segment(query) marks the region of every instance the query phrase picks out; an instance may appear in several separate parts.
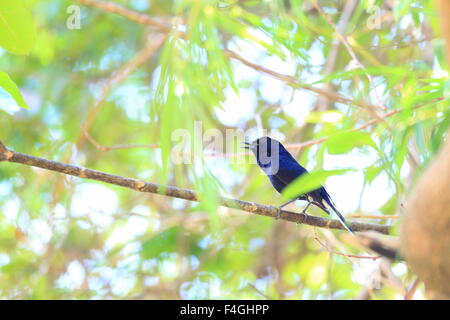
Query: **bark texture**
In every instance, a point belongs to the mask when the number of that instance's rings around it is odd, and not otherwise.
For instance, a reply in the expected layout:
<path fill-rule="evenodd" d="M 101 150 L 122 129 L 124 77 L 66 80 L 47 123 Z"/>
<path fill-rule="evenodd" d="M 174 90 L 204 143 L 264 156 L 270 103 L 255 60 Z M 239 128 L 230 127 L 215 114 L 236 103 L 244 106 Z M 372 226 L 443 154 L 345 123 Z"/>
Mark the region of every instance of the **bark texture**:
<path fill-rule="evenodd" d="M 435 299 L 450 299 L 450 139 L 447 140 L 439 154 L 421 178 L 409 200 L 406 208 L 406 212 L 403 222 L 401 236 L 403 252 L 409 265 L 425 284 L 428 298 Z"/>

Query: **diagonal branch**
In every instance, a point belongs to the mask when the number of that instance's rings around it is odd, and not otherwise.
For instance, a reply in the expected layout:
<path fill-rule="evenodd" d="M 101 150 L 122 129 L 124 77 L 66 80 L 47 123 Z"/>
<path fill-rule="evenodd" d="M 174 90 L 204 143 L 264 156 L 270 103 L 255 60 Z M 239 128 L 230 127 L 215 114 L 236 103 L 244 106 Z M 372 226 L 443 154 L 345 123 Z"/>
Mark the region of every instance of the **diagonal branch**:
<path fill-rule="evenodd" d="M 353 104 L 369 111 L 376 107 L 361 101 L 356 101 L 345 97 L 341 95 L 328 90 L 321 89 L 313 86 L 301 83 L 294 77 L 277 72 L 251 62 L 242 57 L 232 50 L 225 49 L 225 54 L 231 59 L 236 60 L 257 71 L 271 76 L 295 88 L 309 91 L 334 101 L 349 105 Z M 176 31 L 175 35 L 186 40 L 187 34 L 183 31 L 178 29 L 170 23 L 156 19 L 146 14 L 134 11 L 118 4 L 107 1 L 97 0 L 74 0 L 75 2 L 119 15 L 138 24 L 150 26 L 164 33 L 168 33 L 172 31 Z"/>
<path fill-rule="evenodd" d="M 358 68 L 362 69 L 368 79 L 369 83 L 373 88 L 376 96 L 379 101 L 379 108 L 386 110 L 386 107 L 384 107 L 382 101 L 373 85 L 373 80 L 371 76 L 367 71 L 367 70 L 358 58 L 341 30 L 333 22 L 330 16 L 325 12 L 323 10 L 316 0 L 313 4 L 316 9 L 324 16 L 328 23 L 332 26 L 336 33 L 337 39 L 343 43 L 354 62 L 356 62 Z M 375 115 L 377 116 L 374 110 Z"/>
<path fill-rule="evenodd" d="M 345 33 L 347 26 L 351 19 L 356 6 L 357 6 L 358 0 L 348 0 L 345 4 L 337 26 L 337 30 L 342 33 Z M 337 60 L 338 55 L 341 42 L 340 43 L 339 39 L 334 38 L 327 56 L 326 63 L 323 71 L 324 75 L 329 75 L 334 71 Z M 317 110 L 321 111 L 329 109 L 329 105 L 328 100 L 324 97 L 319 97 L 317 104 Z M 323 85 L 326 90 L 330 90 L 333 88 L 332 84 L 328 82 Z"/>
<path fill-rule="evenodd" d="M 259 72 L 263 73 L 288 84 L 294 88 L 307 90 L 334 101 L 337 102 L 349 105 L 353 104 L 361 108 L 370 110 L 374 106 L 372 106 L 360 101 L 355 101 L 345 97 L 332 91 L 319 88 L 305 84 L 299 82 L 295 77 L 288 75 L 283 74 L 269 69 L 265 67 L 251 62 L 234 52 L 229 50 L 224 51 L 228 57 L 235 60 L 239 61 L 246 66 L 255 70 Z"/>
<path fill-rule="evenodd" d="M 110 93 L 113 87 L 121 83 L 128 77 L 138 68 L 148 61 L 150 58 L 164 42 L 166 35 L 157 34 L 153 37 L 149 35 L 147 39 L 146 44 L 143 49 L 138 52 L 132 59 L 124 64 L 105 81 L 100 91 L 100 95 L 96 100 L 92 108 L 90 108 L 84 120 L 81 125 L 81 128 L 77 136 L 75 145 L 79 150 L 83 145 L 87 139 L 93 146 L 99 150 L 106 151 L 116 149 L 112 147 L 104 147 L 90 134 L 90 130 L 104 105 L 106 99 Z M 52 195 L 52 204 L 57 203 L 58 192 L 61 188 L 61 180 L 57 180 Z M 69 149 L 63 158 L 66 162 L 72 155 L 72 149 Z"/>
<path fill-rule="evenodd" d="M 165 186 L 147 182 L 131 178 L 123 177 L 94 170 L 77 166 L 49 160 L 21 153 L 15 152 L 6 148 L 0 141 L 0 161 L 7 161 L 45 169 L 85 179 L 90 179 L 128 188 L 136 191 L 150 193 L 192 201 L 199 202 L 200 198 L 194 191 L 171 186 Z M 262 205 L 257 203 L 233 199 L 220 196 L 219 200 L 221 206 L 244 211 L 255 214 L 276 218 L 278 217 L 283 220 L 300 224 L 305 224 L 322 228 L 337 229 L 343 229 L 341 223 L 337 220 L 313 216 L 307 214 L 281 210 L 275 207 Z M 354 222 L 350 224 L 354 231 L 363 231 L 372 230 L 387 234 L 389 233 L 389 226 L 379 225 L 366 223 Z"/>
<path fill-rule="evenodd" d="M 146 14 L 135 11 L 127 8 L 119 4 L 107 1 L 95 0 L 74 0 L 74 1 L 84 5 L 89 6 L 122 16 L 123 17 L 138 24 L 151 26 L 163 32 L 168 33 L 173 30 L 173 26 L 170 24 L 163 21 L 158 20 Z"/>
<path fill-rule="evenodd" d="M 153 37 L 149 36 L 145 47 L 134 56 L 133 59 L 123 65 L 109 78 L 105 82 L 100 92 L 100 96 L 96 101 L 93 107 L 90 109 L 86 118 L 82 124 L 82 129 L 78 136 L 76 144 L 78 149 L 84 143 L 85 139 L 89 140 L 97 149 L 101 149 L 100 144 L 91 136 L 89 132 L 97 116 L 101 110 L 107 97 L 115 86 L 122 82 L 139 67 L 149 60 L 149 59 L 160 47 L 163 43 L 166 37 L 165 35 L 156 35 Z"/>

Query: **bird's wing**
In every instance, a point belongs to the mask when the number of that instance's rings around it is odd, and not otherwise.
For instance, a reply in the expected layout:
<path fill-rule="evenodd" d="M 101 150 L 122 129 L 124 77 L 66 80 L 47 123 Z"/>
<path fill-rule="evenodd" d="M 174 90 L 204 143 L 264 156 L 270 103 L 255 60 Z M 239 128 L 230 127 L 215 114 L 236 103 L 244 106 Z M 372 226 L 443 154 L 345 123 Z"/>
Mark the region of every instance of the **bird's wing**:
<path fill-rule="evenodd" d="M 279 179 L 274 175 L 268 175 L 269 178 L 274 188 L 280 193 L 282 193 L 283 189 L 288 185 Z"/>
<path fill-rule="evenodd" d="M 287 185 L 291 183 L 297 178 L 308 171 L 296 162 L 288 161 L 290 162 L 280 161 L 280 164 L 278 170 L 275 175 L 278 179 Z"/>

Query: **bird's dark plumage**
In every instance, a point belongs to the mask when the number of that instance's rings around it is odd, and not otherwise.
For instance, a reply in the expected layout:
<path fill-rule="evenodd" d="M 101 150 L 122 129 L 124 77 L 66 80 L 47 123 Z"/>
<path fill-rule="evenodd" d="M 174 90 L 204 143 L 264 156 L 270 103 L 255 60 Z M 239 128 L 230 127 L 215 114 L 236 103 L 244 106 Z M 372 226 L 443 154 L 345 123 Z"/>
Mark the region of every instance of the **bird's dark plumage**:
<path fill-rule="evenodd" d="M 305 168 L 303 168 L 289 152 L 285 148 L 280 142 L 269 137 L 262 137 L 250 143 L 246 142 L 245 148 L 250 149 L 254 154 L 260 167 L 266 174 L 270 180 L 274 188 L 280 193 L 291 183 L 300 176 L 308 172 Z M 326 189 L 322 187 L 299 196 L 295 199 L 306 200 L 309 204 L 313 204 L 329 214 L 330 212 L 327 206 L 332 209 L 339 218 L 344 227 L 353 233 L 352 228 L 347 225 L 343 216 L 337 209 Z"/>

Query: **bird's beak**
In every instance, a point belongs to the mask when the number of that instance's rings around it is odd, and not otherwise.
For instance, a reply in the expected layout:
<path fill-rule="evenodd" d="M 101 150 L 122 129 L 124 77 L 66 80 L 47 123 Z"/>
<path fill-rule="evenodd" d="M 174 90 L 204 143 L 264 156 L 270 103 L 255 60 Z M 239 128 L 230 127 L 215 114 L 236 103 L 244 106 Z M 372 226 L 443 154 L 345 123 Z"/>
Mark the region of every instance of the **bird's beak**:
<path fill-rule="evenodd" d="M 251 149 L 251 143 L 250 143 L 246 141 L 244 142 L 243 143 L 242 149 L 243 148 L 248 150 Z"/>

